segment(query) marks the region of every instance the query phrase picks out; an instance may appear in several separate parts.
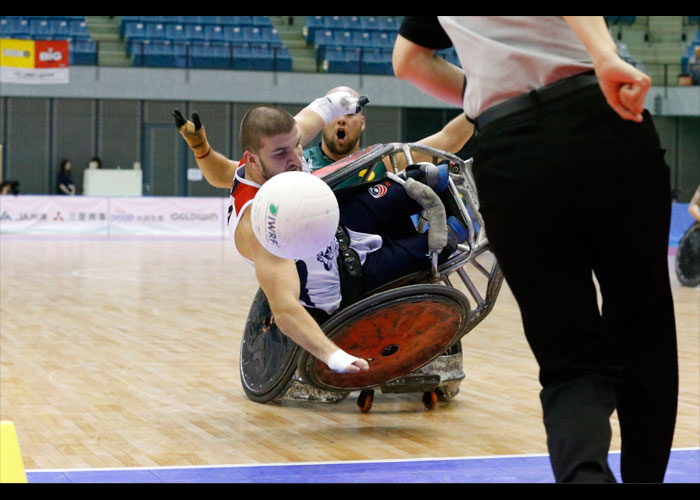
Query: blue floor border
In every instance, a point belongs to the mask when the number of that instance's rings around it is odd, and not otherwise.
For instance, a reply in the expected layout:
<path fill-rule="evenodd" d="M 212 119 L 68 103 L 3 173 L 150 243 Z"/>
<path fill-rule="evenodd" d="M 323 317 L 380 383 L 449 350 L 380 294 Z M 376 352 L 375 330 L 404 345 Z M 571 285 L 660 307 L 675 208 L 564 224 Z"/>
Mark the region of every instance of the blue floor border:
<path fill-rule="evenodd" d="M 377 461 L 248 465 L 99 469 L 26 470 L 28 482 L 36 484 L 59 483 L 167 483 L 171 484 L 252 483 L 281 484 L 322 483 L 366 484 L 389 483 L 479 483 L 483 484 L 538 483 L 554 483 L 548 455 L 519 455 L 513 456 Z M 679 484 L 700 483 L 700 448 L 672 450 L 665 482 Z M 619 482 L 619 452 L 611 452 L 609 463 Z"/>

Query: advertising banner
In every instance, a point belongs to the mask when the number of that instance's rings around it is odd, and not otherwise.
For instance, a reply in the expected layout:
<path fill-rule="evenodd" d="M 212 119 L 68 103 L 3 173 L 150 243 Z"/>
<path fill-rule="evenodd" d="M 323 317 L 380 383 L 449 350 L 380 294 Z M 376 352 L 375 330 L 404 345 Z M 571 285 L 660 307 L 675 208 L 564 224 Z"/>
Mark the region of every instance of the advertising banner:
<path fill-rule="evenodd" d="M 107 235 L 108 227 L 108 203 L 107 198 L 43 196 L 21 195 L 23 196 L 3 195 L 0 199 L 0 233 L 7 234 L 50 234 Z"/>
<path fill-rule="evenodd" d="M 0 235 L 91 235 L 102 236 L 205 237 L 224 238 L 228 236 L 225 218 L 229 200 L 222 198 L 132 197 L 51 196 L 13 195 L 2 195 L 0 199 Z"/>
<path fill-rule="evenodd" d="M 112 197 L 110 201 L 110 212 L 109 219 L 111 235 L 130 234 L 184 236 L 221 236 L 223 229 L 223 213 L 222 200 L 218 198 L 164 198 L 158 197 L 124 198 Z"/>
<path fill-rule="evenodd" d="M 9 39 L 0 39 L 0 82 L 27 84 L 63 84 L 69 82 L 69 42 L 65 40 L 55 40 L 49 41 Z"/>

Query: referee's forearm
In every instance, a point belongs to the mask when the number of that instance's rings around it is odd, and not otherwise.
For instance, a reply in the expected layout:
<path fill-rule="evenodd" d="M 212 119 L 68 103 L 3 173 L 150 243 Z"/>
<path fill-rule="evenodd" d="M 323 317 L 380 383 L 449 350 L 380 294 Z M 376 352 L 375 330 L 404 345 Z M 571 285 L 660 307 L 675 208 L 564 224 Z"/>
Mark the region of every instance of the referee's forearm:
<path fill-rule="evenodd" d="M 464 74 L 461 69 L 442 58 L 435 55 L 435 50 L 426 48 L 416 44 L 398 35 L 393 51 L 392 62 L 395 75 L 400 79 L 409 82 L 427 94 L 458 107 L 462 108 L 462 93 L 464 78 Z"/>

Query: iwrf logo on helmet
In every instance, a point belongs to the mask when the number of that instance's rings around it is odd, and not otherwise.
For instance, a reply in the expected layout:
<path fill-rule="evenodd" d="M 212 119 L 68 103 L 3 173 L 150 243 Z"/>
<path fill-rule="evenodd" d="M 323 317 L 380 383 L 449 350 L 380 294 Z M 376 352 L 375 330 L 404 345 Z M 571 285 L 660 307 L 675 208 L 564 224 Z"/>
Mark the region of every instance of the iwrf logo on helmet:
<path fill-rule="evenodd" d="M 267 219 L 267 240 L 274 245 L 279 246 L 277 239 L 276 229 L 277 213 L 277 206 L 271 203 L 268 208 L 269 213 Z"/>
<path fill-rule="evenodd" d="M 387 192 L 388 191 L 386 186 L 380 184 L 376 184 L 378 185 L 371 186 L 368 190 L 371 196 L 375 198 L 380 198 L 384 196 Z"/>

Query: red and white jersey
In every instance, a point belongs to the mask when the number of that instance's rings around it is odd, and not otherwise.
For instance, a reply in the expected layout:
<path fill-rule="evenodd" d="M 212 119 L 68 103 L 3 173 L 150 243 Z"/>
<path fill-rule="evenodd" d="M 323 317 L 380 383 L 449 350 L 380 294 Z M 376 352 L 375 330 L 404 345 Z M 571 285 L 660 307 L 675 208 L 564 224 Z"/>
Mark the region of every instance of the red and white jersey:
<path fill-rule="evenodd" d="M 299 300 L 305 306 L 320 309 L 330 314 L 336 311 L 341 301 L 341 292 L 338 265 L 339 246 L 335 237 L 327 249 L 303 260 L 295 260 L 300 280 L 301 290 Z M 235 242 L 235 234 L 237 226 L 246 209 L 251 205 L 260 185 L 245 178 L 245 165 L 242 159 L 236 173 L 230 195 L 230 201 L 228 211 L 228 229 L 236 252 L 253 268 L 255 263 L 240 254 Z"/>

